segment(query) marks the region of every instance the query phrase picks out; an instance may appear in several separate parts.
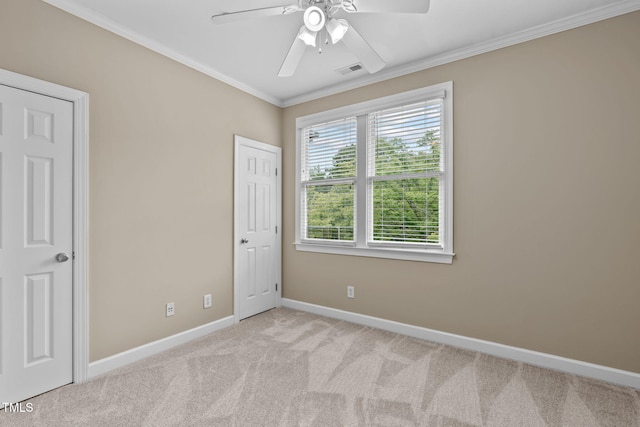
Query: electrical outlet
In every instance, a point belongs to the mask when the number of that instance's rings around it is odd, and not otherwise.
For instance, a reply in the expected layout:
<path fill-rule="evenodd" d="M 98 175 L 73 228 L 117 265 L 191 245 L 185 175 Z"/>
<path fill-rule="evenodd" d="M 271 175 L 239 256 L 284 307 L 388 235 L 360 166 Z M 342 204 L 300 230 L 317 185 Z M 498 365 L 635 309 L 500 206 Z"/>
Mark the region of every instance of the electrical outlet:
<path fill-rule="evenodd" d="M 212 295 L 210 294 L 206 294 L 203 298 L 203 308 L 211 308 L 212 306 Z"/>
<path fill-rule="evenodd" d="M 353 286 L 347 286 L 347 297 L 350 298 L 355 298 L 355 287 Z"/>
<path fill-rule="evenodd" d="M 174 315 L 175 313 L 175 304 L 172 302 L 166 304 L 166 317 L 169 317 Z"/>

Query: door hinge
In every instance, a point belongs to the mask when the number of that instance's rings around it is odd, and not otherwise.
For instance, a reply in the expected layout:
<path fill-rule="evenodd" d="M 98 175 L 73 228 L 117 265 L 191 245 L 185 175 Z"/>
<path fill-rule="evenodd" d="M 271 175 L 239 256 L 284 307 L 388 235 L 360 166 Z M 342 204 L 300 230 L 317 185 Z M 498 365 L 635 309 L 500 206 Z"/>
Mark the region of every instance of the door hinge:
<path fill-rule="evenodd" d="M 275 175 L 278 176 L 278 170 L 276 167 L 275 171 Z"/>
<path fill-rule="evenodd" d="M 73 251 L 72 254 L 72 260 L 75 260 L 75 251 Z"/>
<path fill-rule="evenodd" d="M 276 292 L 278 291 L 278 283 L 275 284 Z"/>
<path fill-rule="evenodd" d="M 278 231 L 278 226 L 275 226 L 275 232 L 277 235 Z"/>

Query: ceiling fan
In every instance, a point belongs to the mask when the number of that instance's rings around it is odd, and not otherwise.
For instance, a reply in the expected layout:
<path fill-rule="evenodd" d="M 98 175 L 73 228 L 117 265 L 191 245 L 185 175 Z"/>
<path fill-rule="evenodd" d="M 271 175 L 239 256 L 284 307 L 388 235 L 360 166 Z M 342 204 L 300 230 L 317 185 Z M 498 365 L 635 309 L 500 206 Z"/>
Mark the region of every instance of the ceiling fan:
<path fill-rule="evenodd" d="M 234 12 L 222 12 L 211 17 L 213 23 L 222 24 L 266 16 L 283 15 L 303 12 L 303 24 L 300 28 L 282 64 L 278 76 L 283 77 L 292 76 L 301 60 L 308 46 L 317 47 L 321 53 L 323 44 L 335 44 L 341 41 L 360 61 L 365 69 L 370 73 L 374 73 L 380 70 L 385 66 L 385 62 L 379 55 L 350 23 L 345 19 L 333 17 L 341 11 L 349 13 L 426 13 L 429 8 L 429 0 L 297 0 L 297 4 L 283 3 L 287 0 L 263 0 L 263 7 L 254 9 Z"/>

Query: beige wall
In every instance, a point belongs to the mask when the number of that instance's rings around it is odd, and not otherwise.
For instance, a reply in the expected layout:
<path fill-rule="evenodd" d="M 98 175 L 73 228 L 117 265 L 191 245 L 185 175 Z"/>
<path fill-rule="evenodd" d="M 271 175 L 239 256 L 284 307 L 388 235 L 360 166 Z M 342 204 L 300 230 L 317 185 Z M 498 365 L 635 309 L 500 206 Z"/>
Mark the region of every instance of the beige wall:
<path fill-rule="evenodd" d="M 454 146 L 455 172 L 454 249 L 457 254 L 452 265 L 411 262 L 297 252 L 290 243 L 283 246 L 283 285 L 284 297 L 633 371 L 640 371 L 640 185 L 640 13 L 635 13 L 286 109 L 284 116 L 284 202 L 285 242 L 294 242 L 295 117 L 450 80 L 454 82 Z M 356 285 L 356 300 L 346 299 L 346 284 Z"/>
<path fill-rule="evenodd" d="M 90 331 L 92 361 L 225 317 L 232 313 L 232 201 L 233 133 L 237 133 L 276 145 L 284 138 L 284 297 L 640 372 L 640 341 L 638 337 L 640 289 L 640 119 L 640 12 L 291 108 L 284 111 L 36 0 L 2 0 L 0 7 L 0 67 L 88 92 L 90 97 Z M 453 265 L 447 265 L 301 253 L 287 243 L 294 240 L 294 117 L 453 79 L 455 94 L 455 258 Z M 213 292 L 214 309 L 201 309 L 202 294 Z M 177 316 L 164 318 L 164 303 L 175 300 Z M 346 283 L 357 286 L 357 300 L 346 300 Z"/>
<path fill-rule="evenodd" d="M 276 145 L 281 143 L 281 109 L 186 67 L 37 0 L 2 0 L 0 7 L 0 68 L 27 75 L 88 92 L 90 96 L 90 245 L 89 265 L 90 357 L 92 361 L 228 316 L 232 314 L 232 267 L 233 133 L 239 134 Z M 176 316 L 164 318 L 164 304 L 171 301 L 176 302 Z M 213 293 L 213 309 L 202 310 L 202 295 Z"/>

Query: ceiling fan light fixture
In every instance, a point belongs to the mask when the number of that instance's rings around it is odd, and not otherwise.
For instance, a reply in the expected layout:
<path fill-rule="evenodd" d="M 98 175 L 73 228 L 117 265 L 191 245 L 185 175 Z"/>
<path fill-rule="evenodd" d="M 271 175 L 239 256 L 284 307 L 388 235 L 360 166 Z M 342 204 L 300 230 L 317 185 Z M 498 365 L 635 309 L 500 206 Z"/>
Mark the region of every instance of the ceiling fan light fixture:
<path fill-rule="evenodd" d="M 330 19 L 326 25 L 327 31 L 330 37 L 333 44 L 335 44 L 341 40 L 349 29 L 349 23 L 344 19 Z"/>
<path fill-rule="evenodd" d="M 324 27 L 326 19 L 324 12 L 319 7 L 315 6 L 311 6 L 306 9 L 304 13 L 304 23 L 306 27 L 309 31 L 316 32 L 320 30 Z"/>
<path fill-rule="evenodd" d="M 301 27 L 297 36 L 297 38 L 304 42 L 307 46 L 311 46 L 315 47 L 316 45 L 317 33 L 309 30 L 306 26 L 302 26 L 304 27 Z"/>

